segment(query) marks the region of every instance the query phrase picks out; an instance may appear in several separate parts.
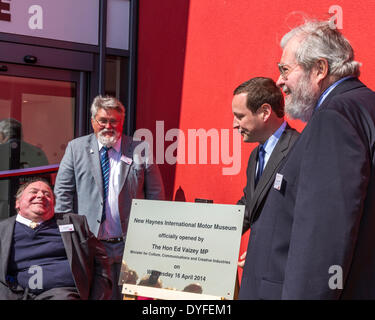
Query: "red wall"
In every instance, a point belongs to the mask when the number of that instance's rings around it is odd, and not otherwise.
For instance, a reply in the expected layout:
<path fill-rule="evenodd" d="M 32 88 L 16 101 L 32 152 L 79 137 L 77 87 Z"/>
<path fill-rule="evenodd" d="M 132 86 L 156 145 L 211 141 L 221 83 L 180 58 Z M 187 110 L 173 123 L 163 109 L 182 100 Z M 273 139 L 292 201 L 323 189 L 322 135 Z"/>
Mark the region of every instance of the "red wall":
<path fill-rule="evenodd" d="M 357 60 L 363 63 L 361 79 L 370 87 L 375 88 L 375 67 L 373 46 L 375 25 L 373 14 L 375 10 L 375 2 L 363 0 L 356 1 L 348 0 L 337 1 L 319 0 L 265 0 L 261 1 L 241 0 L 160 0 L 141 0 L 139 10 L 137 128 L 147 128 L 155 132 L 155 120 L 165 120 L 165 131 L 175 127 L 182 130 L 187 138 L 187 129 L 229 129 L 232 125 L 231 101 L 233 89 L 242 82 L 256 76 L 267 76 L 276 80 L 278 76 L 277 63 L 280 59 L 281 51 L 279 44 L 282 35 L 301 21 L 301 12 L 307 16 L 328 20 L 333 14 L 328 13 L 331 5 L 339 5 L 342 9 L 343 33 L 351 42 L 355 50 Z M 180 185 L 188 202 L 197 198 L 213 199 L 215 203 L 235 203 L 241 197 L 243 188 L 246 182 L 246 167 L 249 154 L 255 145 L 241 143 L 241 171 L 235 175 L 222 175 L 222 168 L 227 166 L 221 162 L 217 164 L 205 164 L 160 165 L 165 183 L 169 199 L 173 198 Z M 291 124 L 299 130 L 303 129 L 303 124 L 293 120 Z"/>

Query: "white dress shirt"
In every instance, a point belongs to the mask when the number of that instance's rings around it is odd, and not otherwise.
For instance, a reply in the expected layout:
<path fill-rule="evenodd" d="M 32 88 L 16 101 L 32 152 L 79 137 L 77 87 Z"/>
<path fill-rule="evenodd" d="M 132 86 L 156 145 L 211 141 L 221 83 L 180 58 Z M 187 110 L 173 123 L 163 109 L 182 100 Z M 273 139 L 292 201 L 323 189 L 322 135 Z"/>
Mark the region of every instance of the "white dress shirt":
<path fill-rule="evenodd" d="M 110 167 L 109 177 L 108 196 L 105 205 L 106 219 L 101 225 L 98 235 L 98 239 L 106 239 L 118 237 L 122 237 L 122 231 L 118 205 L 118 197 L 120 192 L 119 187 L 121 152 L 121 137 L 113 147 L 108 150 L 108 154 Z M 99 152 L 103 146 L 98 140 Z"/>
<path fill-rule="evenodd" d="M 33 229 L 37 226 L 38 226 L 43 222 L 33 222 L 33 221 L 26 218 L 19 214 L 17 214 L 16 219 L 16 221 L 29 227 Z"/>
<path fill-rule="evenodd" d="M 274 149 L 280 138 L 286 127 L 287 123 L 285 120 L 284 121 L 280 127 L 271 135 L 263 145 L 265 151 L 264 162 L 263 173 L 264 171 L 267 163 Z M 256 172 L 258 172 L 259 160 L 257 163 L 257 167 Z"/>

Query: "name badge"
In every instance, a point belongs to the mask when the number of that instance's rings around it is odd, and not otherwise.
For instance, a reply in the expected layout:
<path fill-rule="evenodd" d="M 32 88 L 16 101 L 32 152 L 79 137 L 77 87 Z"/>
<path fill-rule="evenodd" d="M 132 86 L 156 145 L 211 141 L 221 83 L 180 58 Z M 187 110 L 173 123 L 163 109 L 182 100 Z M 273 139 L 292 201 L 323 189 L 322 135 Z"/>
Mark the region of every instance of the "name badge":
<path fill-rule="evenodd" d="M 73 224 L 67 224 L 65 225 L 60 225 L 59 227 L 59 231 L 62 232 L 70 232 L 74 231 L 74 227 Z"/>
<path fill-rule="evenodd" d="M 123 155 L 121 157 L 121 161 L 125 162 L 126 164 L 131 165 L 133 161 L 134 160 Z"/>
<path fill-rule="evenodd" d="M 283 175 L 278 173 L 277 173 L 275 177 L 274 185 L 273 186 L 276 190 L 280 190 L 282 185 L 283 179 Z"/>

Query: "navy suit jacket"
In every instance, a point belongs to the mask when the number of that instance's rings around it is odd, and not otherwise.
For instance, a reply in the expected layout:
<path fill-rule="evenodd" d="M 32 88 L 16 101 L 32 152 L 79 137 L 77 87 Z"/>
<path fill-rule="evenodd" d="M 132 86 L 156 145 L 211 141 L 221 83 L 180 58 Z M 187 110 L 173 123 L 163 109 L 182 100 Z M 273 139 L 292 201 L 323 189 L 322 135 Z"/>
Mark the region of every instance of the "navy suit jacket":
<path fill-rule="evenodd" d="M 278 172 L 283 176 L 280 190 L 272 187 L 259 218 L 253 225 L 248 248 L 239 299 L 375 299 L 375 174 L 374 161 L 375 139 L 375 94 L 354 77 L 339 84 L 315 112 Z"/>
<path fill-rule="evenodd" d="M 276 172 L 299 136 L 299 133 L 294 129 L 287 125 L 275 147 L 260 178 L 258 183 L 255 188 L 255 178 L 256 168 L 259 150 L 259 146 L 253 150 L 249 158 L 247 169 L 247 184 L 244 190 L 244 195 L 236 204 L 247 206 L 245 208 L 244 220 L 242 233 L 246 232 L 259 215 L 275 178 Z"/>

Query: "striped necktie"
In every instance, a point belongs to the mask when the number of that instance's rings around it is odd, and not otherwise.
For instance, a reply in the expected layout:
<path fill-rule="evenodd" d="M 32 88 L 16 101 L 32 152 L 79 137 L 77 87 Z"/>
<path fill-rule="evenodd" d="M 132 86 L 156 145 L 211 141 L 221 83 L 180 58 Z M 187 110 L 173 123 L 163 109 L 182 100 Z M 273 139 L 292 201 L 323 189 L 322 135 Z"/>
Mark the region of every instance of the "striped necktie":
<path fill-rule="evenodd" d="M 103 146 L 100 151 L 100 159 L 102 172 L 103 182 L 103 207 L 102 218 L 101 222 L 103 222 L 106 218 L 106 214 L 105 210 L 106 206 L 106 201 L 108 196 L 109 180 L 109 173 L 110 169 L 109 162 L 108 151 L 110 148 Z"/>

